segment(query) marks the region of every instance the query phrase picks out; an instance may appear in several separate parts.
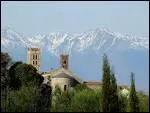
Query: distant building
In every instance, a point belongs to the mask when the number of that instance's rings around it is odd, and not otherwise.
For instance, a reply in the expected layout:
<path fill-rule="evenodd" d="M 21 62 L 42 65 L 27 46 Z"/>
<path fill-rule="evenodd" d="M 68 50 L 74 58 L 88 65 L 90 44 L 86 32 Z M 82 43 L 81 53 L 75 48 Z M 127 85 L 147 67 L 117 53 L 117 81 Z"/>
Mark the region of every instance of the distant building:
<path fill-rule="evenodd" d="M 32 65 L 36 68 L 39 73 L 40 71 L 40 49 L 38 48 L 28 48 L 27 53 L 27 63 Z"/>
<path fill-rule="evenodd" d="M 84 82 L 87 86 L 87 87 L 92 89 L 99 88 L 102 86 L 102 82 L 98 81 L 84 81 Z"/>
<path fill-rule="evenodd" d="M 50 82 L 46 82 L 52 87 L 53 92 L 58 86 L 62 91 L 65 91 L 71 89 L 77 85 L 78 84 L 83 83 L 83 81 L 76 76 L 70 69 L 69 71 L 68 62 L 68 55 L 60 55 L 60 67 L 59 69 L 55 69 L 54 71 L 54 69 L 46 73 L 43 73 L 42 75 L 46 80 L 44 81 L 48 80 Z"/>

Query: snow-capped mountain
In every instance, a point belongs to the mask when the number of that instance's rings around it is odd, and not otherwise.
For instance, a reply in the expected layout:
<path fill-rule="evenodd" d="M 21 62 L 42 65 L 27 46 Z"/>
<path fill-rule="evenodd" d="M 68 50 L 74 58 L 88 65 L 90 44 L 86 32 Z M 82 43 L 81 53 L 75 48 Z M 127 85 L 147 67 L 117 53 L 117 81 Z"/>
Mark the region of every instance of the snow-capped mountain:
<path fill-rule="evenodd" d="M 142 48 L 146 50 L 149 50 L 149 42 L 147 37 L 140 37 L 128 35 L 123 35 L 119 33 L 113 32 L 107 29 L 102 29 L 98 28 L 98 29 L 93 30 L 77 34 L 65 33 L 50 33 L 45 35 L 41 35 L 39 34 L 35 36 L 28 37 L 24 37 L 24 36 L 16 32 L 11 29 L 6 29 L 2 30 L 1 42 L 2 46 L 2 47 L 9 48 L 16 48 L 18 45 L 24 47 L 38 47 L 46 49 L 51 53 L 57 56 L 61 53 L 63 52 L 71 54 L 73 52 L 83 52 L 90 48 L 91 49 L 95 51 L 97 53 L 102 50 L 106 52 L 111 49 L 115 47 L 117 49 L 128 49 L 132 48 L 136 49 L 140 49 Z"/>
<path fill-rule="evenodd" d="M 61 53 L 69 53 L 69 66 L 72 70 L 74 72 L 78 75 L 85 80 L 95 80 L 97 81 L 102 79 L 102 57 L 105 52 L 108 55 L 111 65 L 113 65 L 115 69 L 117 79 L 119 84 L 130 84 L 130 73 L 134 71 L 136 78 L 136 82 L 138 89 L 140 89 L 148 91 L 149 89 L 149 37 L 139 37 L 134 35 L 124 34 L 113 32 L 108 29 L 104 28 L 99 28 L 81 33 L 60 33 L 56 32 L 42 35 L 40 34 L 33 36 L 29 36 L 27 37 L 9 28 L 1 30 L 1 48 L 3 52 L 8 52 L 13 59 L 16 60 L 26 61 L 26 49 L 29 47 L 40 47 L 42 52 L 41 55 L 41 71 L 48 71 L 52 68 L 58 68 L 60 64 L 58 58 Z"/>

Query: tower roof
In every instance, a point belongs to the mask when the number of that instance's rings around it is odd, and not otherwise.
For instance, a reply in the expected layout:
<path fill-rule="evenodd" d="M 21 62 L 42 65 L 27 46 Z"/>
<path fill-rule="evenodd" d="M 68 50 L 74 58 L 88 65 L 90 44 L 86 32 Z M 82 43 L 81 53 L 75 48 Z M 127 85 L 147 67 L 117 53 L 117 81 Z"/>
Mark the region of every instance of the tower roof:
<path fill-rule="evenodd" d="M 40 50 L 40 48 L 28 48 L 28 50 L 36 51 Z"/>

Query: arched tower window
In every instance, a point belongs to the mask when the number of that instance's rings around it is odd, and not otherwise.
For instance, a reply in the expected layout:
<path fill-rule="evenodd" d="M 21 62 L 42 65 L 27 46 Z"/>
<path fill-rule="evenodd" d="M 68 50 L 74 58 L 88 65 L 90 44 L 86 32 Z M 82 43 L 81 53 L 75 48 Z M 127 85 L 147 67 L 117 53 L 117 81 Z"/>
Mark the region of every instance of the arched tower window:
<path fill-rule="evenodd" d="M 64 60 L 64 64 L 66 64 L 66 60 Z"/>

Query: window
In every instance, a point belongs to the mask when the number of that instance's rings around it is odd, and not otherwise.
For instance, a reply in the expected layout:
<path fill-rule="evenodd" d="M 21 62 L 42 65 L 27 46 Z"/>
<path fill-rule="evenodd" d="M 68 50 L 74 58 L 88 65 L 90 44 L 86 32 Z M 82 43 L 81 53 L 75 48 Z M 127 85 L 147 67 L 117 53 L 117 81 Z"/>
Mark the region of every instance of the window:
<path fill-rule="evenodd" d="M 64 85 L 64 91 L 66 91 L 66 85 Z"/>
<path fill-rule="evenodd" d="M 36 58 L 37 60 L 37 56 L 36 54 Z"/>
<path fill-rule="evenodd" d="M 36 60 L 36 64 L 37 66 L 37 62 Z"/>
<path fill-rule="evenodd" d="M 34 60 L 34 56 L 33 54 L 33 58 Z"/>
<path fill-rule="evenodd" d="M 64 64 L 66 64 L 66 60 L 65 59 Z"/>
<path fill-rule="evenodd" d="M 33 64 L 34 66 L 34 62 L 33 60 Z"/>

